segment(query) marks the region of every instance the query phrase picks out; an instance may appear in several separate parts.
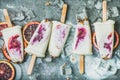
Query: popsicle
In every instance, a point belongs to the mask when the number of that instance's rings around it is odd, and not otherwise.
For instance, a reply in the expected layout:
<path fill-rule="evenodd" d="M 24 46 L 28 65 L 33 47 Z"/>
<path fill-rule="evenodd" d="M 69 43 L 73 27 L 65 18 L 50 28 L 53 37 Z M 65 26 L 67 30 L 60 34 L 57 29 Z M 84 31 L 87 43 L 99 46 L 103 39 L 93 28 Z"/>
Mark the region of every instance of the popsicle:
<path fill-rule="evenodd" d="M 98 22 L 94 23 L 94 24 L 96 35 L 97 44 L 99 49 L 100 55 L 102 58 L 106 58 L 104 57 L 111 58 L 112 56 L 113 50 L 114 36 L 114 27 L 115 21 L 111 20 L 108 20 L 104 22 Z"/>
<path fill-rule="evenodd" d="M 12 27 L 12 25 L 10 21 L 10 19 L 8 13 L 6 9 L 5 9 L 3 10 L 6 21 L 8 25 L 8 28 L 6 28 L 1 31 L 3 36 L 3 38 L 5 42 L 6 47 L 12 61 L 15 62 L 22 62 L 24 57 L 23 50 L 23 43 L 22 39 L 23 41 L 21 31 L 21 26 L 16 26 Z"/>
<path fill-rule="evenodd" d="M 92 55 L 92 46 L 91 37 L 91 33 L 88 19 L 87 18 L 86 10 L 84 8 L 83 10 L 79 17 L 80 17 L 80 21 L 79 19 L 77 26 L 76 27 L 73 43 L 73 48 L 72 53 L 79 54 L 80 56 L 80 65 L 79 70 L 82 75 L 84 72 L 84 56 L 87 55 Z"/>
<path fill-rule="evenodd" d="M 43 20 L 35 31 L 31 39 L 30 38 L 30 43 L 29 41 L 27 48 L 26 46 L 25 50 L 28 54 L 32 54 L 37 56 L 38 57 L 45 57 L 45 54 L 49 40 L 51 32 L 52 23 L 50 21 L 44 20 Z"/>
<path fill-rule="evenodd" d="M 53 25 L 52 32 L 49 45 L 49 49 L 48 49 L 51 56 L 56 57 L 58 57 L 60 54 L 63 48 L 67 38 L 70 30 L 70 26 L 57 21 L 53 21 Z"/>
<path fill-rule="evenodd" d="M 84 23 L 78 23 L 76 27 L 74 39 L 73 46 L 73 53 L 75 53 L 81 55 L 91 55 L 92 53 L 92 48 L 91 39 L 91 35 L 90 28 L 88 20 L 85 20 Z"/>
<path fill-rule="evenodd" d="M 52 32 L 51 36 L 48 50 L 50 55 L 53 57 L 58 57 L 60 54 L 63 48 L 67 38 L 70 30 L 70 26 L 65 24 L 64 25 L 66 13 L 67 7 L 67 5 L 65 4 L 64 3 L 61 17 L 61 22 L 56 21 L 52 21 L 53 23 Z"/>
<path fill-rule="evenodd" d="M 104 0 L 103 3 L 103 22 L 95 22 L 94 24 L 96 36 L 97 43 L 100 55 L 103 59 L 108 59 L 112 57 L 113 50 L 114 38 L 114 27 L 115 21 L 111 20 L 107 20 L 107 4 L 106 0 Z"/>
<path fill-rule="evenodd" d="M 45 54 L 49 40 L 50 37 L 52 24 L 50 20 L 49 22 L 46 18 L 46 20 L 43 20 L 39 25 L 33 34 L 33 35 L 30 40 L 30 43 L 29 41 L 27 48 L 26 46 L 25 50 L 28 54 L 32 54 L 32 56 L 28 69 L 27 73 L 29 76 L 32 72 L 33 68 L 36 58 L 37 57 L 45 57 Z"/>

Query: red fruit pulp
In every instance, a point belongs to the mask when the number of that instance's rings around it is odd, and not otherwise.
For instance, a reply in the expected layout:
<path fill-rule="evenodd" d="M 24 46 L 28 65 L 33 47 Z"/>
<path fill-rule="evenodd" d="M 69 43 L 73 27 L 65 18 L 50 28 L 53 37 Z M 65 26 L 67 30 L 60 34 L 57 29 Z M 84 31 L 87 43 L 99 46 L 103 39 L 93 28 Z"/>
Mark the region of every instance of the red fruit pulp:
<path fill-rule="evenodd" d="M 112 41 L 108 43 L 104 43 L 104 48 L 108 49 L 110 53 L 111 49 L 111 47 Z M 110 33 L 107 38 L 109 41 L 111 37 L 112 39 L 112 33 Z"/>
<path fill-rule="evenodd" d="M 77 39 L 76 43 L 75 48 L 76 49 L 80 41 L 83 40 L 86 35 L 86 29 L 82 27 L 83 28 L 78 28 L 78 32 Z"/>
<path fill-rule="evenodd" d="M 16 36 L 12 36 L 9 41 L 9 42 L 8 46 L 9 44 L 8 48 L 11 49 L 16 49 L 14 50 L 19 51 L 20 54 L 21 52 L 20 47 L 21 49 L 21 45 L 20 41 L 17 40 L 18 37 L 19 39 L 19 35 L 14 35 Z"/>
<path fill-rule="evenodd" d="M 32 44 L 33 44 L 38 41 L 38 42 L 42 41 L 40 40 L 43 39 L 43 32 L 47 30 L 42 26 L 44 25 L 40 25 L 40 27 L 37 33 L 38 33 L 34 38 L 32 42 Z"/>
<path fill-rule="evenodd" d="M 111 46 L 112 42 L 108 43 L 104 43 L 104 48 L 108 49 L 110 53 L 111 49 Z"/>
<path fill-rule="evenodd" d="M 110 33 L 107 38 L 108 40 L 112 37 L 112 33 Z"/>

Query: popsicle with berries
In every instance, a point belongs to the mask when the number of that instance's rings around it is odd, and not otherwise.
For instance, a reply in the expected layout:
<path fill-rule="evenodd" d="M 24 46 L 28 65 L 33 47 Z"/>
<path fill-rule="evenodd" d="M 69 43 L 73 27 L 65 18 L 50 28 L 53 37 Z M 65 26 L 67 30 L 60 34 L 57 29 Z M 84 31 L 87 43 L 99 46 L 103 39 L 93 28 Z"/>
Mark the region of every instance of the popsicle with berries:
<path fill-rule="evenodd" d="M 107 1 L 105 0 L 103 2 L 103 22 L 95 22 L 94 24 L 96 36 L 96 40 L 99 51 L 101 58 L 106 59 L 108 59 L 112 57 L 113 50 L 114 38 L 114 27 L 115 21 L 111 20 L 107 20 Z"/>
<path fill-rule="evenodd" d="M 24 55 L 23 52 L 23 41 L 21 31 L 21 26 L 16 26 L 12 27 L 12 25 L 10 21 L 10 19 L 8 13 L 6 9 L 3 10 L 6 20 L 7 24 L 8 24 L 8 28 L 6 28 L 1 31 L 3 36 L 3 38 L 5 42 L 6 47 L 10 57 L 13 62 L 22 62 L 23 60 Z"/>
<path fill-rule="evenodd" d="M 62 50 L 64 47 L 64 45 L 66 41 L 71 27 L 68 25 L 64 24 L 67 10 L 67 4 L 64 4 L 63 7 L 61 18 L 61 22 L 55 21 L 53 21 L 52 33 L 51 36 L 48 51 L 49 49 L 49 53 L 52 57 L 56 57 L 60 56 L 60 54 Z"/>
<path fill-rule="evenodd" d="M 37 56 L 38 57 L 45 57 L 45 54 L 49 40 L 50 37 L 52 24 L 51 21 L 45 20 L 43 20 L 39 25 L 33 35 L 31 39 L 30 38 L 30 43 L 29 41 L 28 45 L 25 49 L 25 50 L 28 54 L 32 54 Z"/>
<path fill-rule="evenodd" d="M 60 54 L 63 48 L 65 43 L 70 30 L 70 26 L 57 21 L 53 21 L 53 25 L 51 37 L 49 45 L 49 51 L 50 55 L 54 57 L 58 57 Z"/>
<path fill-rule="evenodd" d="M 27 74 L 29 74 L 29 76 L 32 72 L 36 58 L 37 57 L 45 57 L 45 54 L 49 40 L 51 34 L 51 30 L 52 24 L 50 20 L 49 22 L 46 18 L 46 20 L 43 20 L 38 26 L 30 40 L 30 43 L 29 41 L 27 48 L 26 46 L 25 50 L 28 54 L 32 54 L 32 56 L 28 69 Z"/>
<path fill-rule="evenodd" d="M 106 58 L 104 57 L 111 58 L 112 56 L 113 50 L 114 36 L 114 27 L 115 21 L 111 20 L 107 20 L 109 21 L 102 22 L 98 22 L 94 23 L 94 24 L 96 35 L 97 44 L 99 49 L 100 55 L 102 58 Z"/>
<path fill-rule="evenodd" d="M 87 55 L 92 55 L 92 46 L 91 37 L 91 33 L 88 19 L 87 18 L 86 10 L 84 8 L 81 13 L 79 15 L 78 17 L 77 15 L 78 23 L 76 27 L 74 38 L 73 43 L 73 48 L 72 53 L 74 53 L 80 55 L 80 60 L 79 65 L 80 63 L 79 67 L 79 70 L 82 75 L 84 72 L 84 64 L 85 66 L 84 60 L 84 56 Z"/>
<path fill-rule="evenodd" d="M 75 53 L 81 55 L 91 55 L 92 53 L 92 49 L 91 36 L 90 28 L 88 20 L 84 20 L 86 21 L 83 21 L 83 23 L 78 23 L 76 27 L 74 39 L 73 46 L 73 53 Z"/>

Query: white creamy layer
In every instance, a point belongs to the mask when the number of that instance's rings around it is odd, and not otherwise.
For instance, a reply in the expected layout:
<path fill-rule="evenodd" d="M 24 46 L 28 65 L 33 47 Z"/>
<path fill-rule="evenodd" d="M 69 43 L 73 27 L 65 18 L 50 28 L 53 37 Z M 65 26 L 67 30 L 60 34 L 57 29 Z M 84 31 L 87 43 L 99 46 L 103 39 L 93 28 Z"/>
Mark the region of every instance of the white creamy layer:
<path fill-rule="evenodd" d="M 53 21 L 52 33 L 51 36 L 48 50 L 49 50 L 50 55 L 54 57 L 58 57 L 59 56 L 61 52 L 64 47 L 64 45 L 66 41 L 71 27 L 68 25 L 61 23 L 57 21 Z"/>
<path fill-rule="evenodd" d="M 91 55 L 92 53 L 92 46 L 91 37 L 91 33 L 89 23 L 88 21 L 84 21 L 83 25 L 82 23 L 78 23 L 76 27 L 74 38 L 73 47 L 73 52 L 71 53 L 74 53 L 82 55 Z"/>
<path fill-rule="evenodd" d="M 37 28 L 32 37 L 27 47 L 26 49 L 25 47 L 25 51 L 29 54 L 33 54 L 37 56 L 38 57 L 45 57 L 45 54 L 49 40 L 51 33 L 52 23 L 49 21 L 47 21 L 43 20 Z M 36 36 L 39 36 L 39 41 L 36 39 L 35 41 Z M 42 32 L 41 30 L 38 34 L 38 32 L 41 28 Z"/>
<path fill-rule="evenodd" d="M 2 33 L 5 43 L 5 44 L 7 48 L 8 54 L 9 52 L 10 57 L 13 62 L 22 62 L 24 57 L 23 50 L 23 42 L 21 30 L 21 26 L 15 26 L 13 27 L 4 29 L 3 31 L 2 29 Z M 21 49 L 21 54 L 19 54 L 19 52 L 13 49 L 10 49 L 8 48 L 9 44 L 8 43 L 10 42 L 8 42 L 11 37 L 16 36 L 14 35 L 18 35 L 20 36 L 16 39 L 20 42 L 21 45 L 19 46 L 21 46 L 20 51 Z"/>
<path fill-rule="evenodd" d="M 99 50 L 101 57 L 103 58 L 108 57 L 106 58 L 111 58 L 112 56 L 113 50 L 114 36 L 114 26 L 115 22 L 113 20 L 109 20 L 105 22 L 98 22 L 94 23 L 96 35 L 96 38 Z"/>

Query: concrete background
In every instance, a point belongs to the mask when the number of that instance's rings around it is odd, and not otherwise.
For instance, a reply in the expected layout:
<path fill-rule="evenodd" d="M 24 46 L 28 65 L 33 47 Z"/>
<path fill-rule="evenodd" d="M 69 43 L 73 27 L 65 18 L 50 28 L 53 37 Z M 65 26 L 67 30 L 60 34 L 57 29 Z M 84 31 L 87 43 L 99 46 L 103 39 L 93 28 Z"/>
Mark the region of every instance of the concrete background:
<path fill-rule="evenodd" d="M 51 20 L 55 20 L 60 21 L 61 12 L 62 8 L 62 4 L 64 3 L 68 4 L 68 10 L 66 19 L 66 23 L 68 23 L 72 25 L 74 25 L 77 23 L 76 20 L 76 15 L 80 13 L 83 8 L 86 7 L 87 12 L 91 27 L 92 31 L 94 31 L 93 25 L 92 24 L 96 21 L 101 19 L 102 13 L 102 9 L 101 4 L 102 0 L 62 0 L 0 0 L 0 20 L 1 22 L 5 20 L 4 19 L 2 12 L 2 9 L 7 8 L 9 12 L 12 21 L 15 25 L 19 25 L 24 26 L 27 22 L 32 21 L 41 21 L 46 18 L 50 19 Z M 74 66 L 69 60 L 69 55 L 67 58 L 67 55 L 65 51 L 62 51 L 62 55 L 58 58 L 52 60 L 52 62 L 51 63 L 51 58 L 49 57 L 48 52 L 46 52 L 47 56 L 47 58 L 43 58 L 43 59 L 38 58 L 36 61 L 35 68 L 34 66 L 33 72 L 31 76 L 28 76 L 26 73 L 27 68 L 29 63 L 30 57 L 31 56 L 27 55 L 26 54 L 24 62 L 20 64 L 13 64 L 16 65 L 17 75 L 16 80 L 66 80 L 66 77 L 68 76 L 62 75 L 60 73 L 60 66 L 66 62 L 70 66 L 72 70 L 72 74 L 70 75 L 71 79 L 72 80 L 89 80 L 89 78 L 87 78 L 79 74 L 79 72 L 75 64 Z M 108 18 L 111 19 L 115 20 L 115 28 L 119 33 L 120 35 L 120 15 L 119 17 L 120 9 L 120 0 L 108 0 Z M 103 80 L 120 80 L 120 71 L 118 70 L 116 74 L 105 79 Z M 49 1 L 50 1 L 51 4 L 48 6 L 44 5 Z M 1 54 L 1 59 L 5 59 L 4 58 Z M 120 49 L 120 46 L 117 48 Z M 72 30 L 71 31 L 72 33 Z"/>

